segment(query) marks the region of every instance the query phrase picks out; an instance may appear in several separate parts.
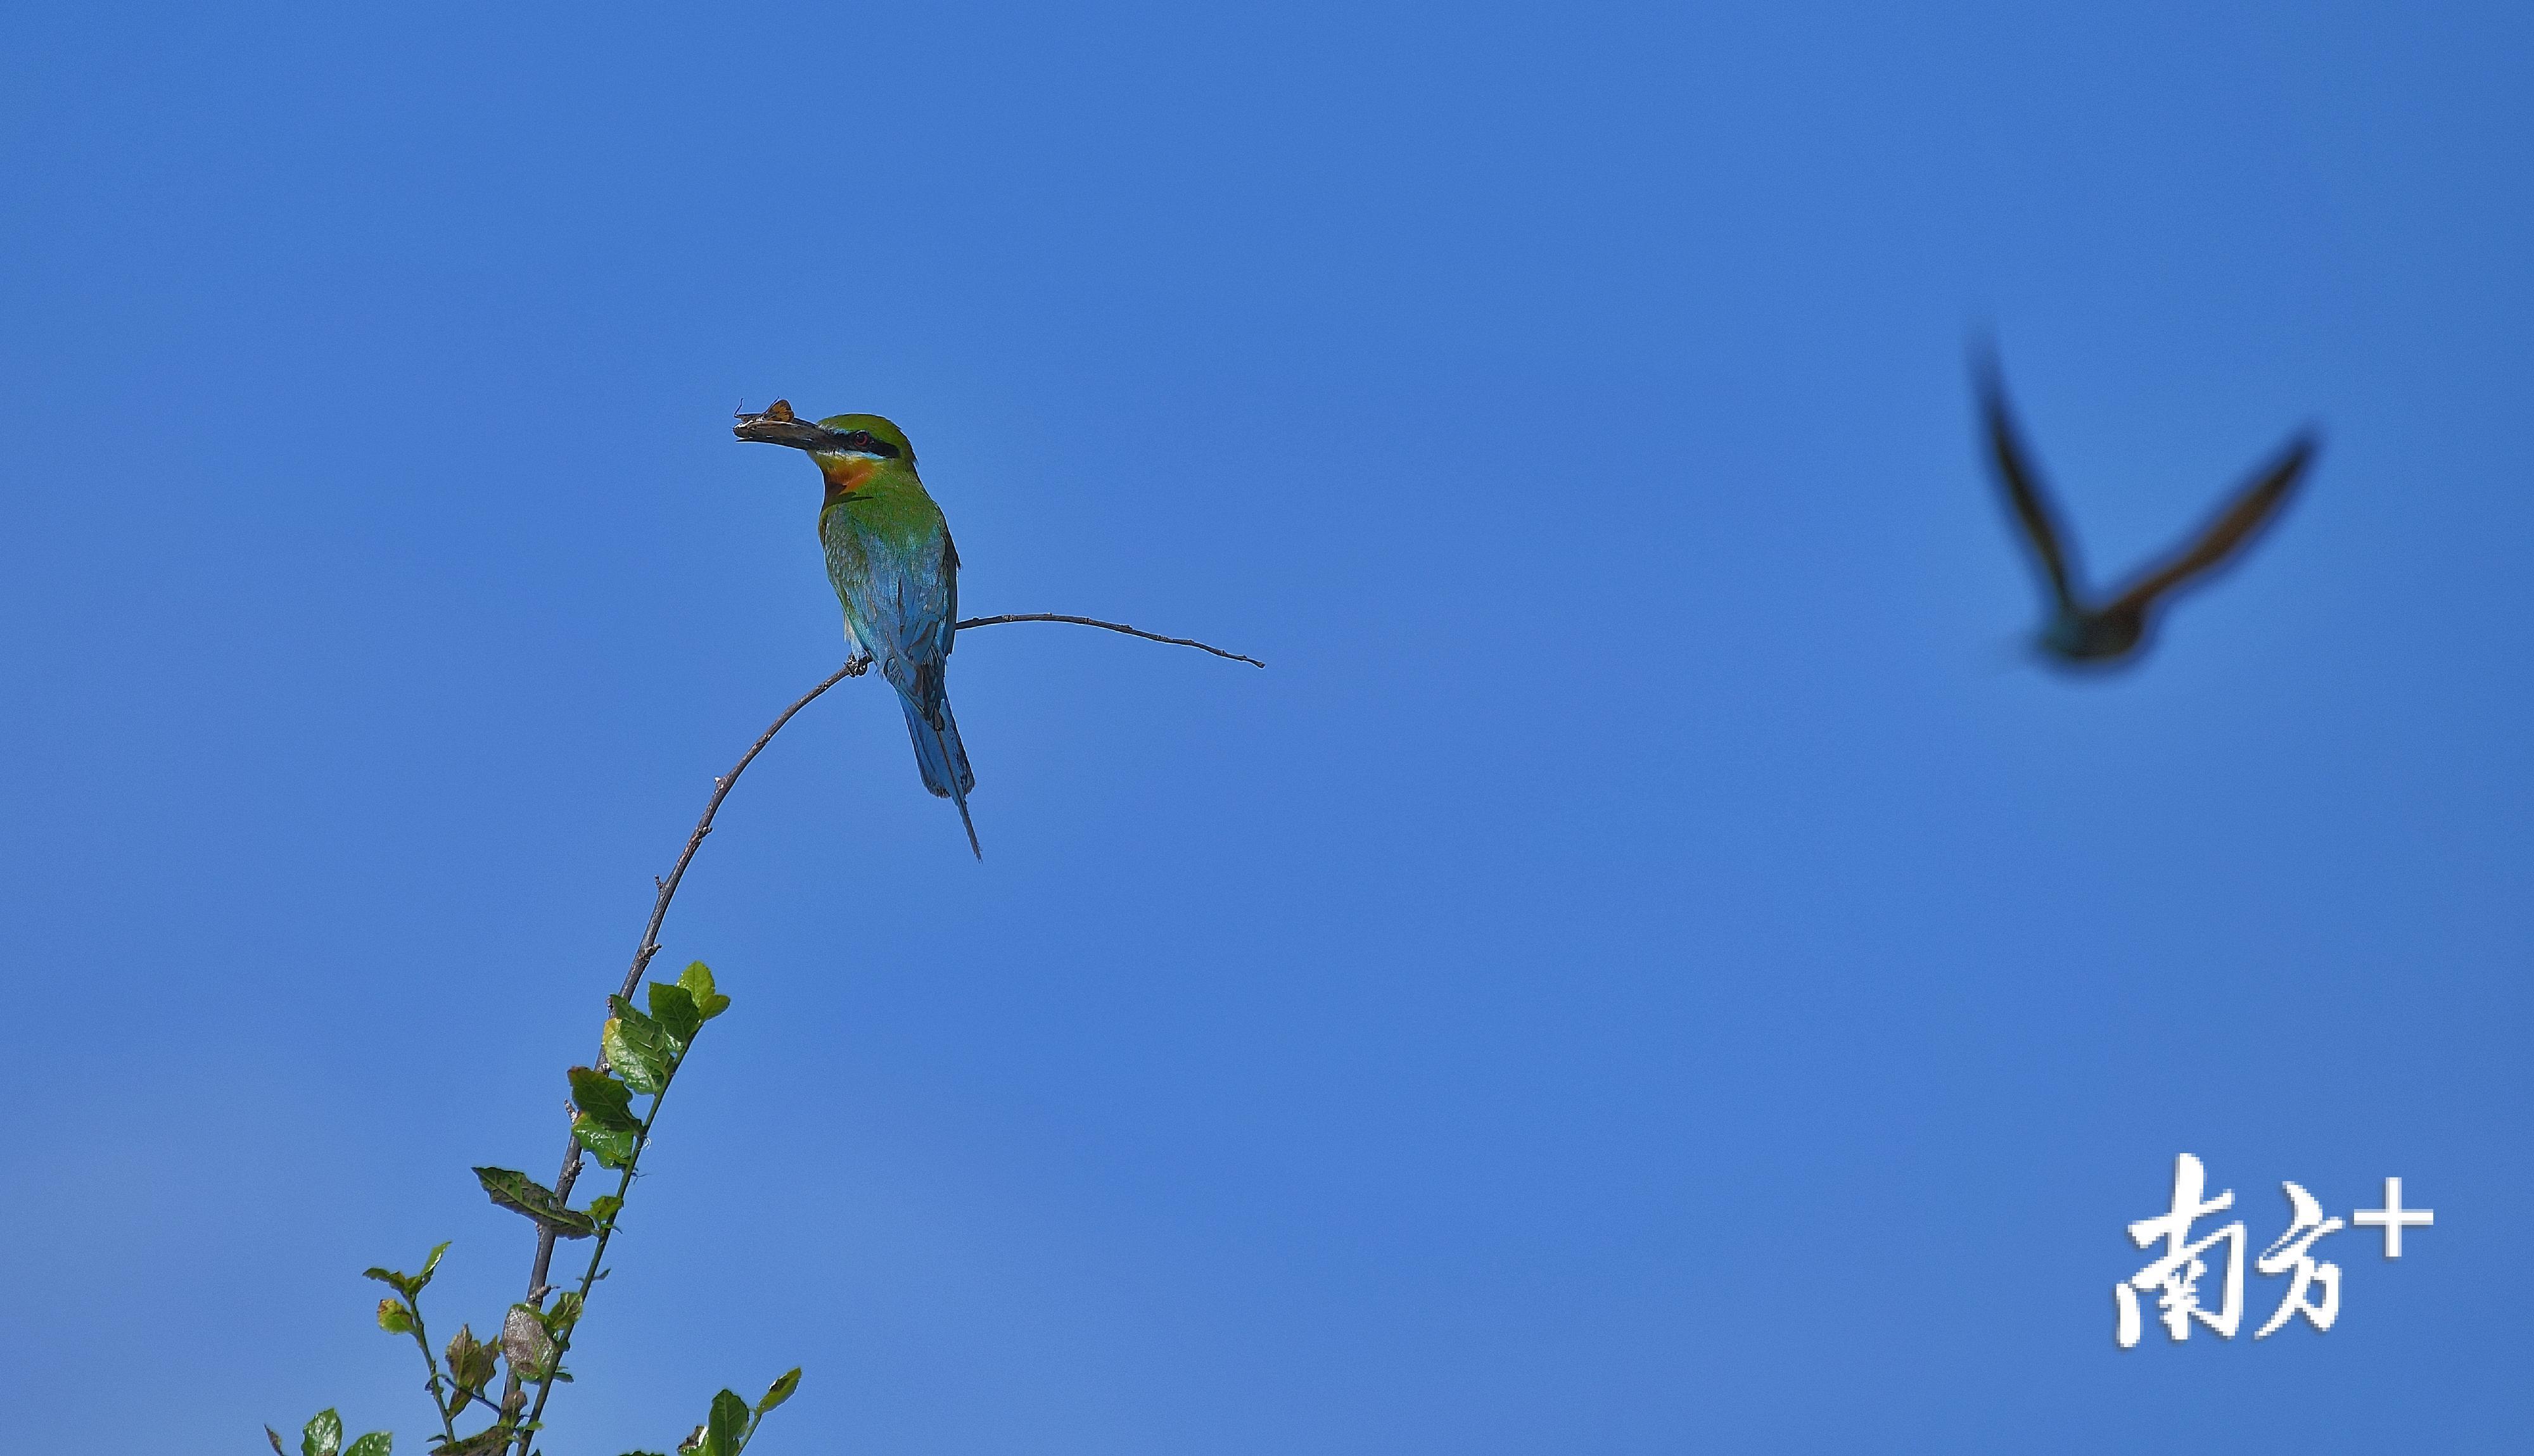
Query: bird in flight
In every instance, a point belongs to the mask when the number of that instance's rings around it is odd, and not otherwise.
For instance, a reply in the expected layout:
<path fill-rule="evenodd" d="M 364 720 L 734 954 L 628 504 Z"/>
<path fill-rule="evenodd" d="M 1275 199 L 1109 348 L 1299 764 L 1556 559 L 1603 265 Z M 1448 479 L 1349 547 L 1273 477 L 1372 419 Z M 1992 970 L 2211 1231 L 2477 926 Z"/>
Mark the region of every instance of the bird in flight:
<path fill-rule="evenodd" d="M 2300 434 L 2182 549 L 2148 569 L 2107 602 L 2088 601 L 2078 578 L 2078 564 L 2016 430 L 1995 362 L 1984 357 L 1974 366 L 1990 461 L 2047 581 L 2051 618 L 2039 632 L 2035 645 L 2067 666 L 2109 666 L 2130 658 L 2144 643 L 2161 599 L 2229 562 L 2278 510 L 2303 476 L 2319 445 L 2312 433 Z"/>
<path fill-rule="evenodd" d="M 966 799 L 976 783 L 945 695 L 944 672 L 956 631 L 958 559 L 943 514 L 922 485 L 909 439 L 892 422 L 875 415 L 846 413 L 813 422 L 796 417 L 788 401 L 778 400 L 761 413 L 740 413 L 734 432 L 738 439 L 803 449 L 819 468 L 826 489 L 817 523 L 829 579 L 842 607 L 849 651 L 847 670 L 857 676 L 875 663 L 899 696 L 925 786 L 957 804 L 973 852 L 982 857 Z"/>

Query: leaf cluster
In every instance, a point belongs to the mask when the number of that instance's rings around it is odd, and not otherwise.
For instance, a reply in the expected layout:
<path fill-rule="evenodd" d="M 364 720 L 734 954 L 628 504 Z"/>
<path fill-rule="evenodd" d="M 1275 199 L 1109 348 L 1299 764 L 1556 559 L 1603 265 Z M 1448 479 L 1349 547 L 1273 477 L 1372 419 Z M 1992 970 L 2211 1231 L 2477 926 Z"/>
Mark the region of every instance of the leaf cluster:
<path fill-rule="evenodd" d="M 443 1427 L 433 1449 L 435 1456 L 471 1456 L 498 1451 L 515 1434 L 519 1402 L 510 1391 L 499 1403 L 486 1393 L 508 1353 L 503 1343 L 482 1341 L 466 1324 L 438 1352 L 432 1348 L 421 1300 L 449 1245 L 445 1243 L 432 1249 L 417 1275 L 374 1266 L 364 1276 L 389 1285 L 396 1294 L 379 1303 L 377 1321 L 384 1332 L 411 1336 L 425 1361 L 427 1389 Z M 497 1417 L 492 1427 L 467 1437 L 457 1436 L 454 1426 L 470 1405 L 480 1405 Z M 510 1367 L 514 1376 L 525 1372 L 522 1363 L 513 1360 Z"/>
<path fill-rule="evenodd" d="M 712 1400 L 705 1423 L 695 1428 L 677 1448 L 679 1456 L 741 1456 L 764 1415 L 785 1402 L 798 1389 L 802 1371 L 797 1367 L 776 1379 L 765 1394 L 753 1407 L 737 1392 L 724 1388 Z M 663 1456 L 659 1453 L 636 1451 L 624 1456 Z"/>
<path fill-rule="evenodd" d="M 428 1337 L 421 1299 L 450 1244 L 434 1247 L 415 1275 L 375 1266 L 364 1273 L 394 1291 L 378 1306 L 377 1322 L 386 1333 L 412 1337 L 426 1364 L 426 1388 L 441 1424 L 431 1456 L 495 1456 L 516 1444 L 519 1456 L 532 1456 L 551 1386 L 573 1379 L 562 1364 L 594 1284 L 663 1100 L 702 1025 L 730 1008 L 731 999 L 717 990 L 710 969 L 698 961 L 671 983 L 649 982 L 646 1012 L 623 996 L 611 997 L 597 1066 L 570 1068 L 573 1136 L 600 1165 L 622 1174 L 616 1190 L 575 1210 L 558 1188 L 568 1188 L 573 1168 L 552 1189 L 515 1170 L 485 1166 L 473 1169 L 478 1185 L 496 1205 L 522 1215 L 556 1240 L 594 1240 L 590 1260 L 576 1290 L 538 1291 L 506 1311 L 497 1338 L 482 1340 L 466 1324 L 439 1351 Z M 715 1397 L 706 1422 L 678 1449 L 714 1456 L 739 1456 L 764 1415 L 792 1395 L 801 1374 L 797 1369 L 782 1376 L 754 1407 L 727 1389 Z M 339 1417 L 330 1409 L 308 1423 L 301 1456 L 390 1456 L 391 1434 L 373 1431 L 343 1448 Z M 476 1405 L 491 1415 L 491 1424 L 466 1435 L 457 1434 L 457 1421 Z M 509 1375 L 497 1399 L 489 1388 L 505 1367 Z M 280 1438 L 267 1428 L 275 1450 L 281 1453 Z M 650 1099 L 637 1115 L 634 1098 Z"/>
<path fill-rule="evenodd" d="M 699 961 L 690 965 L 675 984 L 652 982 L 647 986 L 648 1015 L 621 996 L 610 998 L 611 1016 L 602 1027 L 600 1066 L 571 1068 L 574 1136 L 604 1168 L 631 1170 L 650 1119 L 703 1022 L 721 1015 L 732 1003 L 716 989 L 710 969 Z M 631 1101 L 637 1094 L 654 1099 L 648 1116 L 636 1118 Z"/>
<path fill-rule="evenodd" d="M 304 1427 L 301 1442 L 301 1456 L 391 1456 L 392 1440 L 391 1433 L 383 1431 L 369 1432 L 354 1439 L 348 1447 L 342 1445 L 343 1426 L 336 1411 L 331 1408 L 318 1413 Z M 267 1426 L 268 1438 L 277 1456 L 288 1456 L 279 1435 Z"/>

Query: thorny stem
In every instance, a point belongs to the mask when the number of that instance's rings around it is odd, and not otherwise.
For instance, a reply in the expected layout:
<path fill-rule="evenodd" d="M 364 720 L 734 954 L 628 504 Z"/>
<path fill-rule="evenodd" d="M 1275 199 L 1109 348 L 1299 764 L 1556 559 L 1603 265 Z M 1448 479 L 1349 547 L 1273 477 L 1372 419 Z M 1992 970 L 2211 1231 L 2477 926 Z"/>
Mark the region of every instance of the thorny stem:
<path fill-rule="evenodd" d="M 737 762 L 729 774 L 718 778 L 705 808 L 669 876 L 656 882 L 655 904 L 619 995 L 630 999 L 659 947 L 656 937 L 682 877 L 711 828 L 716 812 L 742 773 L 794 716 L 833 685 L 858 670 L 859 663 L 849 662 L 784 710 Z M 557 1236 L 552 1225 L 539 1224 L 526 1303 L 542 1309 Z M 572 1136 L 554 1187 L 558 1205 L 566 1204 L 581 1167 L 581 1148 L 576 1136 Z M 522 1387 L 519 1376 L 513 1370 L 505 1381 L 505 1408 Z M 536 1398 L 541 1411 L 550 1382 Z M 521 1432 L 523 1456 L 529 1433 Z M 607 1235 L 601 1234 L 598 1248 L 603 1251 Z M 606 1065 L 603 1053 L 598 1065 L 602 1071 Z"/>
<path fill-rule="evenodd" d="M 656 881 L 655 904 L 618 995 L 630 1000 L 660 946 L 656 938 L 684 875 L 713 824 L 716 813 L 741 775 L 792 718 L 843 678 L 867 670 L 869 659 L 858 658 L 846 664 L 786 708 L 743 755 L 728 774 L 717 778 L 701 816 L 668 877 Z M 1264 662 L 1190 639 L 1165 636 L 1123 624 L 1070 614 L 1021 613 L 959 620 L 953 631 L 1016 622 L 1051 621 L 1093 626 L 1170 645 L 1185 646 L 1264 669 Z M 557 1236 L 553 1227 L 540 1223 L 525 1302 L 542 1309 Z M 582 1149 L 576 1137 L 572 1137 L 553 1188 L 558 1205 L 565 1205 L 580 1171 Z M 582 1291 L 584 1302 L 610 1232 L 602 1230 Z M 515 1371 L 505 1380 L 505 1407 L 521 1386 Z M 526 1456 L 533 1431 L 520 1431 L 520 1456 Z M 541 1386 L 535 1408 L 541 1412 L 552 1381 Z M 617 1193 L 622 1198 L 633 1180 L 630 1167 Z M 596 1066 L 603 1072 L 607 1066 L 603 1053 Z M 651 1116 L 657 1117 L 658 1102 L 655 1098 Z"/>
<path fill-rule="evenodd" d="M 659 947 L 656 937 L 683 876 L 711 828 L 716 812 L 742 773 L 798 712 L 856 670 L 856 664 L 848 663 L 789 706 L 745 753 L 729 774 L 716 779 L 713 792 L 671 873 L 657 884 L 655 903 L 639 945 L 618 995 L 630 999 Z M 527 1297 L 530 1304 L 542 1307 L 557 1233 L 550 1225 L 540 1224 Z M 581 1166 L 581 1148 L 576 1137 L 571 1139 L 555 1187 L 558 1204 L 566 1202 Z"/>

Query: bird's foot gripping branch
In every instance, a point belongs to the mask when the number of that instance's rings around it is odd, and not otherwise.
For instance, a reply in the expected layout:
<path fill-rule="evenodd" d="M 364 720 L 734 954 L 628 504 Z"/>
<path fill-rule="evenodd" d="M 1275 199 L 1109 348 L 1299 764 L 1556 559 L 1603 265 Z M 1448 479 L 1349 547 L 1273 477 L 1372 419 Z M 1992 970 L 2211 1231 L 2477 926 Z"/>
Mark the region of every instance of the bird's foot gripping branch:
<path fill-rule="evenodd" d="M 490 1199 L 536 1224 L 541 1255 L 558 1241 L 590 1241 L 591 1253 L 574 1289 L 555 1290 L 539 1284 L 504 1314 L 495 1339 L 481 1339 L 467 1323 L 438 1349 L 427 1331 L 422 1299 L 449 1244 L 432 1249 L 416 1274 L 374 1267 L 365 1273 L 393 1291 L 378 1305 L 377 1323 L 390 1334 L 411 1337 L 421 1355 L 438 1427 L 430 1456 L 528 1456 L 540 1450 L 546 1405 L 555 1385 L 572 1380 L 565 1363 L 666 1096 L 703 1026 L 730 1007 L 705 964 L 696 961 L 673 983 L 650 982 L 645 1011 L 624 995 L 612 997 L 596 1065 L 569 1070 L 574 1144 L 620 1178 L 615 1187 L 578 1209 L 570 1206 L 568 1178 L 551 1190 L 518 1171 L 485 1166 L 472 1170 Z M 797 1368 L 782 1376 L 754 1404 L 727 1388 L 713 1397 L 705 1421 L 676 1449 L 687 1456 L 739 1456 L 764 1415 L 789 1398 L 801 1377 Z M 343 1423 L 331 1408 L 307 1423 L 300 1456 L 392 1456 L 392 1436 L 377 1430 L 343 1445 Z M 278 1434 L 267 1428 L 275 1453 L 288 1456 Z"/>

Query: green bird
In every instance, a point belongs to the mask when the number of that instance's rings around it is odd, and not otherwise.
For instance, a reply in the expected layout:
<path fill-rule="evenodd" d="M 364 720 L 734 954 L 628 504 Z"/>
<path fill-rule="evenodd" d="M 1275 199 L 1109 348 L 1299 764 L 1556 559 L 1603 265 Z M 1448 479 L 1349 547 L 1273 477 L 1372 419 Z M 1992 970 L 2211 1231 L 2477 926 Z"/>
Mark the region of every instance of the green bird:
<path fill-rule="evenodd" d="M 958 557 L 943 515 L 919 479 L 913 447 L 894 423 L 874 414 L 844 414 L 811 423 L 797 418 L 787 401 L 778 400 L 763 413 L 740 415 L 734 434 L 743 441 L 773 443 L 806 451 L 820 469 L 826 491 L 817 523 L 828 574 L 842 609 L 849 648 L 847 670 L 857 676 L 875 663 L 899 696 L 924 784 L 934 795 L 951 798 L 958 807 L 974 854 L 983 858 L 966 801 L 976 783 L 946 697 L 944 673 L 956 633 Z"/>

